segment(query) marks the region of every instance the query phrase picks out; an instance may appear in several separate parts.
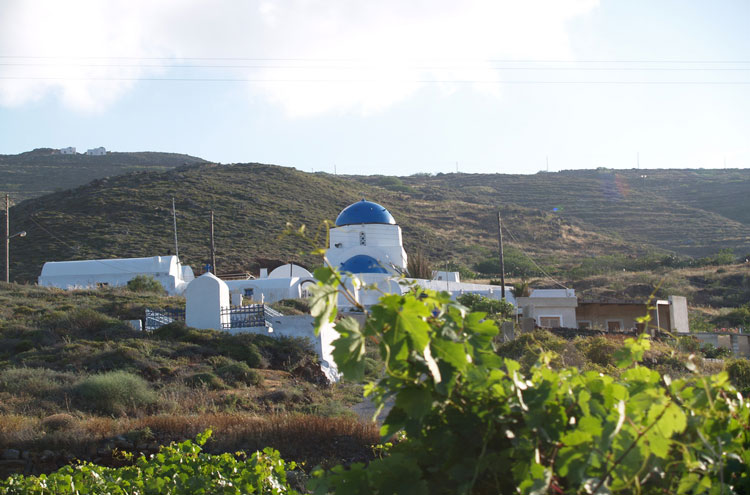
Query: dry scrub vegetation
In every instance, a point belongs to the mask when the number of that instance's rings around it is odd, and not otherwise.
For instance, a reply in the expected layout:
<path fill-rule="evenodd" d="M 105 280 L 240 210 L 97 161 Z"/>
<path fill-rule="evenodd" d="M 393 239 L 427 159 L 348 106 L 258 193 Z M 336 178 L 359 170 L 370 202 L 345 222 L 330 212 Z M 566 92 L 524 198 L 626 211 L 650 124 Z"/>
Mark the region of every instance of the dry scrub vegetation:
<path fill-rule="evenodd" d="M 65 292 L 46 288 L 0 284 L 0 449 L 60 449 L 90 457 L 92 452 L 116 437 L 125 437 L 133 448 L 190 438 L 209 427 L 215 431 L 213 446 L 218 449 L 250 449 L 274 446 L 291 459 L 308 460 L 336 455 L 335 440 L 355 457 L 361 457 L 378 438 L 373 428 L 361 425 L 348 406 L 361 399 L 361 388 L 356 385 L 327 385 L 317 365 L 317 358 L 305 341 L 297 339 L 276 339 L 259 335 L 231 335 L 216 331 L 192 329 L 176 322 L 152 332 L 136 332 L 119 319 L 140 317 L 144 307 L 159 308 L 180 306 L 180 299 L 116 289 Z M 287 302 L 288 307 L 300 307 L 299 303 Z"/>

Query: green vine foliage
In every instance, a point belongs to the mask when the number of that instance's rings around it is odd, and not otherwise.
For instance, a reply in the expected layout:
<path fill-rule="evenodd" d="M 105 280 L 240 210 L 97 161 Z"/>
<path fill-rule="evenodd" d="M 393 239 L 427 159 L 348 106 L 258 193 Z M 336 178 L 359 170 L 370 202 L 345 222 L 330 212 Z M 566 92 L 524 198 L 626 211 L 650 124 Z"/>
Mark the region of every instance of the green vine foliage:
<path fill-rule="evenodd" d="M 478 312 L 470 313 L 447 295 L 414 287 L 406 295 L 384 295 L 369 311 L 363 328 L 350 317 L 336 318 L 336 299 L 345 286 L 335 271 L 325 267 L 315 272 L 319 280 L 311 310 L 319 322 L 333 322 L 341 337 L 333 343 L 336 362 L 346 379 L 361 380 L 364 375 L 366 343 L 378 346 L 383 361 L 382 378 L 365 386 L 366 394 L 381 406 L 390 399 L 394 404 L 381 429 L 384 440 L 401 431 L 406 437 L 391 448 L 388 455 L 369 463 L 314 471 L 310 488 L 317 494 L 547 494 L 607 494 L 611 493 L 706 494 L 750 493 L 750 405 L 730 383 L 726 373 L 673 380 L 639 364 L 650 343 L 647 334 L 627 341 L 614 360 L 623 371 L 618 378 L 572 368 L 556 370 L 549 365 L 554 356 L 545 352 L 525 377 L 516 361 L 500 358 L 493 350 L 493 338 L 499 332 L 494 322 Z"/>
<path fill-rule="evenodd" d="M 136 459 L 134 465 L 117 468 L 110 468 L 87 463 L 67 466 L 49 475 L 29 476 L 14 475 L 4 481 L 0 481 L 0 495 L 38 494 L 42 495 L 91 494 L 134 494 L 153 495 L 224 494 L 228 495 L 251 494 L 276 495 L 298 493 L 288 487 L 286 476 L 288 470 L 296 469 L 295 463 L 284 463 L 277 451 L 267 448 L 248 457 L 243 453 L 215 455 L 203 453 L 201 447 L 212 433 L 208 430 L 197 437 L 196 442 L 188 441 L 164 447 L 156 454 L 149 457 L 142 456 Z"/>

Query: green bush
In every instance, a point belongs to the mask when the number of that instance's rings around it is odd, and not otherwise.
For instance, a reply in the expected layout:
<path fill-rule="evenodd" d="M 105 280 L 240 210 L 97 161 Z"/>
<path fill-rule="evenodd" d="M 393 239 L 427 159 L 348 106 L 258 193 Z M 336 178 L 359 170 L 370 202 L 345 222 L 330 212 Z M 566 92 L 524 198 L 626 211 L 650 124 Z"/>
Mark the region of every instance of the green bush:
<path fill-rule="evenodd" d="M 216 373 L 227 383 L 234 386 L 244 385 L 255 386 L 260 386 L 263 382 L 263 378 L 261 374 L 255 370 L 251 369 L 245 362 L 236 362 L 234 363 L 226 364 L 216 369 Z"/>
<path fill-rule="evenodd" d="M 0 371 L 0 391 L 7 392 L 13 394 L 28 394 L 37 397 L 45 397 L 71 384 L 75 379 L 75 375 L 71 373 L 60 372 L 44 368 L 8 368 Z"/>
<path fill-rule="evenodd" d="M 498 315 L 505 319 L 510 319 L 515 310 L 514 306 L 506 300 L 496 300 L 474 293 L 466 293 L 457 297 L 457 302 L 465 306 L 472 312 L 483 312 L 489 315 Z"/>
<path fill-rule="evenodd" d="M 275 303 L 271 304 L 271 307 L 285 314 L 309 314 L 310 308 L 309 301 L 306 299 L 301 299 L 284 299 Z M 290 313 L 290 309 L 293 311 Z"/>
<path fill-rule="evenodd" d="M 48 327 L 53 330 L 67 332 L 96 333 L 121 327 L 122 323 L 118 320 L 88 308 L 81 308 L 68 312 L 64 312 L 56 311 L 52 312 L 45 318 L 45 322 Z"/>
<path fill-rule="evenodd" d="M 514 340 L 498 345 L 496 351 L 499 356 L 505 357 L 519 361 L 524 372 L 528 371 L 543 353 L 551 351 L 557 354 L 553 362 L 556 367 L 562 366 L 562 360 L 559 356 L 565 352 L 568 344 L 565 340 L 557 336 L 546 330 L 537 329 L 531 332 L 518 335 Z"/>
<path fill-rule="evenodd" d="M 615 353 L 622 346 L 604 337 L 590 337 L 583 339 L 577 339 L 575 345 L 583 354 L 586 359 L 597 365 L 606 367 L 615 365 Z"/>
<path fill-rule="evenodd" d="M 162 340 L 174 341 L 183 339 L 188 333 L 189 329 L 183 321 L 173 321 L 154 330 L 151 335 L 156 338 Z"/>
<path fill-rule="evenodd" d="M 165 294 L 166 291 L 160 282 L 154 279 L 154 277 L 149 275 L 138 275 L 127 282 L 127 289 L 134 292 L 143 293 L 150 293 Z"/>
<path fill-rule="evenodd" d="M 731 383 L 740 390 L 747 394 L 747 391 L 750 390 L 750 361 L 746 359 L 733 359 L 725 362 L 725 371 L 728 373 Z"/>
<path fill-rule="evenodd" d="M 114 371 L 88 377 L 73 386 L 73 391 L 81 409 L 85 409 L 100 413 L 120 415 L 130 411 L 137 411 L 145 407 L 153 406 L 157 400 L 156 394 L 144 379 L 131 373 L 120 371 Z"/>
<path fill-rule="evenodd" d="M 239 361 L 246 363 L 250 368 L 257 368 L 265 367 L 268 365 L 264 361 L 263 357 L 254 342 L 256 336 L 249 334 L 240 334 L 225 337 L 220 343 L 218 347 L 219 351 L 233 359 Z"/>
<path fill-rule="evenodd" d="M 197 388 L 202 388 L 204 387 L 211 390 L 223 390 L 228 388 L 221 378 L 210 372 L 201 372 L 190 375 L 184 380 L 189 386 Z"/>
<path fill-rule="evenodd" d="M 737 326 L 746 328 L 750 328 L 750 302 L 738 308 L 733 310 L 726 315 L 718 317 L 717 318 L 725 321 L 729 325 L 733 326 Z"/>
<path fill-rule="evenodd" d="M 698 338 L 691 336 L 679 336 L 676 340 L 676 348 L 681 351 L 687 353 L 694 354 L 700 352 L 701 346 L 701 342 Z"/>
<path fill-rule="evenodd" d="M 718 347 L 708 343 L 707 343 L 702 346 L 700 351 L 705 358 L 714 359 L 723 359 L 728 357 L 732 355 L 731 349 L 724 347 Z"/>

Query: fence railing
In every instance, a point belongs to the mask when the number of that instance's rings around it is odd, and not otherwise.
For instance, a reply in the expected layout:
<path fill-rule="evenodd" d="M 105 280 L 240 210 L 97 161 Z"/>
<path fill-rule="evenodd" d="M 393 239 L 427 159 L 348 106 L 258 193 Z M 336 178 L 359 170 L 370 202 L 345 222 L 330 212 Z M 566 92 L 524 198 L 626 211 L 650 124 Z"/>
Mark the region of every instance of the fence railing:
<path fill-rule="evenodd" d="M 175 309 L 152 310 L 148 309 L 145 310 L 145 330 L 154 330 L 164 325 L 177 321 L 185 321 L 185 309 L 173 308 Z"/>
<path fill-rule="evenodd" d="M 267 317 L 278 317 L 283 316 L 283 314 L 279 312 L 268 306 L 265 306 L 265 312 Z"/>
<path fill-rule="evenodd" d="M 253 305 L 221 308 L 221 314 L 222 328 L 226 330 L 230 329 L 241 328 L 260 327 L 267 326 L 266 319 L 267 308 L 262 304 Z"/>

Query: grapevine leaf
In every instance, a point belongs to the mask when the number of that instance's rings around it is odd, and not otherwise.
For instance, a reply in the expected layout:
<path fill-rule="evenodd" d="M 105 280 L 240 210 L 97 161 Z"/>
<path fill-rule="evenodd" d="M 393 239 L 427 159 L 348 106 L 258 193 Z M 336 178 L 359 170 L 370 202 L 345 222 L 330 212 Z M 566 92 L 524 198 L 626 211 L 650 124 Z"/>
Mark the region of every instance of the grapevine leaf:
<path fill-rule="evenodd" d="M 339 321 L 335 327 L 339 334 L 339 338 L 334 341 L 332 354 L 339 369 L 347 379 L 354 381 L 361 381 L 364 377 L 365 361 L 364 363 L 365 345 L 365 338 L 360 329 L 358 322 L 351 317 L 347 317 Z"/>
<path fill-rule="evenodd" d="M 419 419 L 428 413 L 432 407 L 433 403 L 433 398 L 429 391 L 423 387 L 412 386 L 401 389 L 396 397 L 395 406 L 405 411 L 409 417 Z"/>

